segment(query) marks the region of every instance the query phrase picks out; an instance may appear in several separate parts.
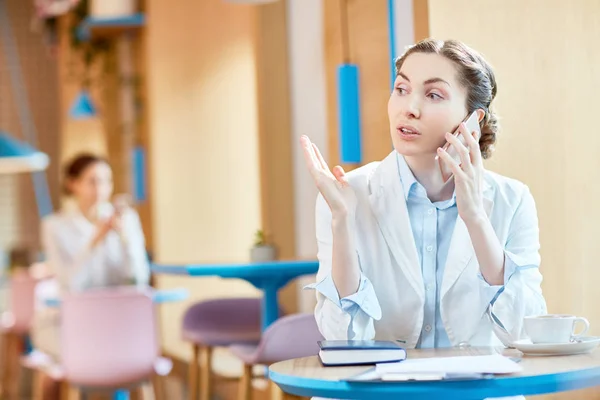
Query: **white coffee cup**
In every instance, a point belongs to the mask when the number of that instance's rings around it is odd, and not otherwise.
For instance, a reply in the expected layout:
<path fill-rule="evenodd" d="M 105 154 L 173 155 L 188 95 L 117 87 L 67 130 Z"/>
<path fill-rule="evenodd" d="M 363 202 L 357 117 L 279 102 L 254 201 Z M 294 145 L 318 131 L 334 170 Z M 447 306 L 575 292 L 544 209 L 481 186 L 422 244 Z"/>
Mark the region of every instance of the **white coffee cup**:
<path fill-rule="evenodd" d="M 587 319 L 565 314 L 549 314 L 545 315 L 524 317 L 524 326 L 527 334 L 533 343 L 568 343 L 573 339 L 584 335 L 589 329 L 589 323 Z M 576 322 L 582 322 L 585 328 L 580 332 L 576 334 L 574 333 Z"/>

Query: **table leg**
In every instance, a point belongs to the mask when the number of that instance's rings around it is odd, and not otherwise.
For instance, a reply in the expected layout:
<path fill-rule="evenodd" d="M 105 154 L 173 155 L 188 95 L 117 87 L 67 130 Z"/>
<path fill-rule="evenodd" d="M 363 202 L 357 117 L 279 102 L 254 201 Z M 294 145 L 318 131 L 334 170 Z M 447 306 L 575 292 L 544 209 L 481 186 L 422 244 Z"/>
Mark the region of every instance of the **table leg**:
<path fill-rule="evenodd" d="M 266 285 L 263 289 L 264 294 L 263 299 L 262 326 L 263 331 L 279 317 L 278 290 L 280 286 L 276 285 Z"/>

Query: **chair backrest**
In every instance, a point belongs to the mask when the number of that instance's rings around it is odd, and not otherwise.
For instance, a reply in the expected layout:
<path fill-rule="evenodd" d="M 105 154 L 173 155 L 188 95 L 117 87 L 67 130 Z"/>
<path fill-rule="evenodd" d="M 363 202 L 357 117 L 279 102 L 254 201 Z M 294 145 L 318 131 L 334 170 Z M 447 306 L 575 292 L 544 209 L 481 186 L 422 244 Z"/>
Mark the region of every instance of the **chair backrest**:
<path fill-rule="evenodd" d="M 159 352 L 155 307 L 148 293 L 129 288 L 112 288 L 63 295 L 61 307 L 61 360 L 66 379 L 72 383 L 84 386 L 107 387 L 114 387 L 147 379 L 153 371 L 153 367 Z"/>
<path fill-rule="evenodd" d="M 35 308 L 35 288 L 37 281 L 26 272 L 16 273 L 11 277 L 9 287 L 9 297 L 10 329 L 17 333 L 24 333 L 29 331 L 33 319 Z"/>
<path fill-rule="evenodd" d="M 295 314 L 283 317 L 279 319 L 269 326 L 264 333 L 258 348 L 258 358 L 261 363 L 267 364 L 295 358 L 317 355 L 319 351 L 318 341 L 324 340 L 317 326 L 315 319 L 314 314 L 310 313 L 304 314 Z"/>

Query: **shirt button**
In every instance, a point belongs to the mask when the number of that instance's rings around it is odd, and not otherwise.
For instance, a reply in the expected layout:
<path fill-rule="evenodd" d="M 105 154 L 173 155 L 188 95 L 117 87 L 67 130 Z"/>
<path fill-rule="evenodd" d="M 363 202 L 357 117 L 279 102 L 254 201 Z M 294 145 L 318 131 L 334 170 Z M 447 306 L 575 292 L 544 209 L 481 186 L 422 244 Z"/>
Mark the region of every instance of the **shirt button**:
<path fill-rule="evenodd" d="M 433 250 L 433 246 L 429 245 L 429 247 L 428 245 L 426 249 L 429 253 L 430 252 Z"/>
<path fill-rule="evenodd" d="M 427 290 L 429 291 L 433 289 L 433 284 L 427 284 L 426 289 Z"/>
<path fill-rule="evenodd" d="M 430 325 L 426 325 L 425 327 L 425 331 L 428 332 L 430 332 L 432 328 L 431 327 Z"/>
<path fill-rule="evenodd" d="M 430 215 L 433 213 L 433 209 L 428 209 L 427 214 Z"/>

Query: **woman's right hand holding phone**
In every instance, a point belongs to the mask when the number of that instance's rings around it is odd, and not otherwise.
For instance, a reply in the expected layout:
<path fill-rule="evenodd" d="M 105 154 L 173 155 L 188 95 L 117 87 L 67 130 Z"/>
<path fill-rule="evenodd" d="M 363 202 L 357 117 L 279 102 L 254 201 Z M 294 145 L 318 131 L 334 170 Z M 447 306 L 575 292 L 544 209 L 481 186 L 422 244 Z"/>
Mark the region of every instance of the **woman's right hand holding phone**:
<path fill-rule="evenodd" d="M 316 145 L 306 136 L 302 136 L 300 140 L 303 150 L 305 161 L 318 189 L 331 209 L 333 219 L 350 217 L 354 217 L 357 201 L 354 191 L 347 181 L 344 170 L 341 166 L 335 166 L 331 171 Z"/>

